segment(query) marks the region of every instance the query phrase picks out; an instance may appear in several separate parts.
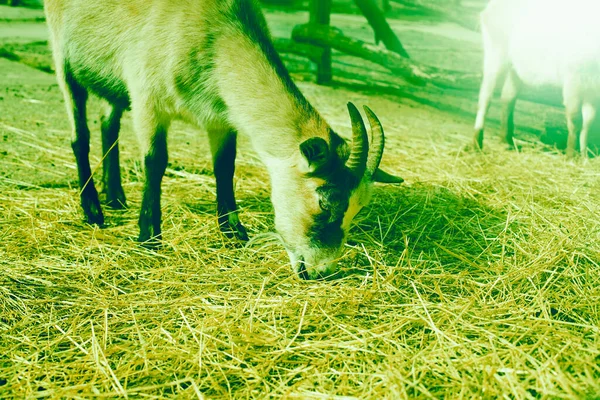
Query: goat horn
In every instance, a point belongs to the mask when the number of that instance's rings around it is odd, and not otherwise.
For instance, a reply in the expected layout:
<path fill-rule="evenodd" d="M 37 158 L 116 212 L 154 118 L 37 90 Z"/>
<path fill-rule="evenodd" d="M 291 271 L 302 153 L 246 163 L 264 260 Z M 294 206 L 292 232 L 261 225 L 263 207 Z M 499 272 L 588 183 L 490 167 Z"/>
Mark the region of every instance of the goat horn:
<path fill-rule="evenodd" d="M 378 168 L 384 151 L 385 139 L 384 133 L 382 125 L 374 112 L 369 107 L 363 106 L 371 127 L 371 131 L 370 150 L 367 159 L 365 175 L 367 179 L 373 182 L 388 183 L 392 183 L 396 184 L 404 182 L 404 179 L 400 177 L 392 175 Z"/>
<path fill-rule="evenodd" d="M 367 168 L 367 160 L 369 152 L 369 148 L 367 131 L 360 113 L 353 103 L 349 102 L 347 105 L 351 120 L 352 126 L 352 138 L 351 153 L 348 160 L 347 165 L 353 174 L 361 180 Z"/>
<path fill-rule="evenodd" d="M 381 123 L 374 112 L 367 106 L 363 106 L 371 128 L 371 135 L 370 148 L 367 159 L 366 166 L 366 170 L 367 178 L 371 180 L 375 174 L 379 166 L 384 151 L 385 139 L 383 128 Z"/>

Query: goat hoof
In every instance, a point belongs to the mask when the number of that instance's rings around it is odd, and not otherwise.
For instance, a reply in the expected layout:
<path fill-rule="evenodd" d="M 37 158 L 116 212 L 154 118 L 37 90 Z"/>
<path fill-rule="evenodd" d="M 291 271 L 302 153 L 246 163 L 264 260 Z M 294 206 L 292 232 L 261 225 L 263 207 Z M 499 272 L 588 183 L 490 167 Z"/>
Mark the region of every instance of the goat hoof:
<path fill-rule="evenodd" d="M 108 207 L 115 210 L 119 210 L 126 209 L 127 207 L 126 201 L 124 197 L 120 198 L 115 198 L 107 199 L 106 203 L 107 207 Z"/>
<path fill-rule="evenodd" d="M 98 215 L 86 215 L 85 222 L 90 225 L 95 225 L 99 227 L 104 227 L 104 218 L 102 214 Z"/>
<path fill-rule="evenodd" d="M 161 248 L 162 246 L 161 236 L 159 234 L 158 237 L 156 236 L 144 239 L 141 236 L 137 239 L 141 246 L 149 250 L 157 250 Z"/>
<path fill-rule="evenodd" d="M 483 148 L 484 133 L 483 129 L 475 129 L 475 134 L 472 138 L 472 149 L 476 151 L 480 151 L 484 149 Z"/>
<path fill-rule="evenodd" d="M 96 225 L 100 226 L 100 227 L 104 225 L 104 218 L 100 204 L 98 200 L 96 199 L 93 200 L 91 199 L 82 198 L 82 202 L 81 204 L 84 211 L 85 217 L 86 222 L 91 225 Z"/>
<path fill-rule="evenodd" d="M 465 152 L 481 152 L 482 150 L 481 146 L 480 148 L 477 142 L 472 142 L 463 146 L 462 149 Z"/>
<path fill-rule="evenodd" d="M 220 225 L 220 229 L 223 234 L 229 239 L 236 239 L 245 242 L 247 242 L 249 239 L 247 232 L 245 228 L 240 222 L 235 225 L 231 225 L 228 223 L 224 225 Z"/>
<path fill-rule="evenodd" d="M 111 189 L 107 189 L 104 191 L 106 194 L 106 205 L 113 209 L 123 209 L 127 208 L 126 202 L 126 198 L 122 187 Z"/>
<path fill-rule="evenodd" d="M 249 239 L 247 232 L 244 226 L 240 223 L 238 223 L 235 228 L 234 232 L 235 238 L 241 241 L 247 242 Z"/>
<path fill-rule="evenodd" d="M 161 246 L 162 236 L 160 227 L 153 226 L 152 224 L 148 225 L 144 225 L 141 221 L 140 224 L 140 232 L 138 238 L 138 242 L 144 247 L 150 249 L 156 249 Z"/>
<path fill-rule="evenodd" d="M 235 239 L 246 242 L 249 238 L 246 230 L 239 220 L 237 213 L 231 213 L 219 217 L 219 227 L 221 231 L 227 238 L 231 239 Z"/>

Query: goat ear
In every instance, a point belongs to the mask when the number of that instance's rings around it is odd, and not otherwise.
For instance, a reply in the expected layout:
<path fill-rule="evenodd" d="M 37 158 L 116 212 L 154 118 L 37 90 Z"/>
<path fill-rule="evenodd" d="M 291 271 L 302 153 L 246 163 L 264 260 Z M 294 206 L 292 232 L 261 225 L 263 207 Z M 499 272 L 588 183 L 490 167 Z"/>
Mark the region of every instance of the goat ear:
<path fill-rule="evenodd" d="M 388 173 L 378 168 L 375 172 L 372 178 L 373 182 L 385 183 L 392 184 L 399 184 L 404 182 L 404 179 L 398 176 L 395 176 Z"/>
<path fill-rule="evenodd" d="M 325 164 L 329 156 L 329 148 L 327 142 L 323 139 L 318 137 L 314 137 L 307 140 L 300 144 L 300 151 L 306 161 L 307 161 L 308 165 L 309 173 L 314 171 L 321 166 Z"/>

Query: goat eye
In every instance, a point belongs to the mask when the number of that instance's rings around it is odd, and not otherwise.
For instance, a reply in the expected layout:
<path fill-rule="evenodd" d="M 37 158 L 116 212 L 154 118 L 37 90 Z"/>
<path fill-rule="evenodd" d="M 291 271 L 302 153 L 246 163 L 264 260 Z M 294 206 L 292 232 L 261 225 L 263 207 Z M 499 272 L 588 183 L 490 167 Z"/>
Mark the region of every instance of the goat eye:
<path fill-rule="evenodd" d="M 321 210 L 325 211 L 329 211 L 329 205 L 323 199 L 319 199 L 319 205 L 321 209 Z"/>

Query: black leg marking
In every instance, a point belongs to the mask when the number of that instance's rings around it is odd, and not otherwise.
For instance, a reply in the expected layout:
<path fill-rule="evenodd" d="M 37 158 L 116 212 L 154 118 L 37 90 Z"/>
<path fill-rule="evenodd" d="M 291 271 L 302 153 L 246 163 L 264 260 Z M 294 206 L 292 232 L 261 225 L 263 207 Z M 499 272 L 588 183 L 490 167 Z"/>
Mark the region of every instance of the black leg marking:
<path fill-rule="evenodd" d="M 567 119 L 568 133 L 567 146 L 566 153 L 569 158 L 574 158 L 577 154 L 577 144 L 578 134 L 581 129 L 582 124 L 582 120 L 581 107 L 579 103 L 574 106 L 568 104 L 566 108 Z"/>
<path fill-rule="evenodd" d="M 515 149 L 514 139 L 513 141 L 515 127 L 514 122 L 514 113 L 518 95 L 522 85 L 522 82 L 516 74 L 514 70 L 511 69 L 508 73 L 502 89 L 502 93 L 501 97 L 502 101 L 502 120 L 501 120 L 504 139 L 511 151 Z"/>
<path fill-rule="evenodd" d="M 112 106 L 110 114 L 102 117 L 102 123 L 101 127 L 102 133 L 103 159 L 103 187 L 106 194 L 106 201 L 108 206 L 115 209 L 121 209 L 126 207 L 126 200 L 121 181 L 119 158 L 119 148 L 118 141 L 120 126 L 120 121 L 124 110 L 116 106 Z"/>
<path fill-rule="evenodd" d="M 161 183 L 167 166 L 168 158 L 166 129 L 159 127 L 154 135 L 149 149 L 144 159 L 145 167 L 145 180 L 139 223 L 140 234 L 138 240 L 149 247 L 155 247 L 160 244 L 161 236 L 161 208 L 160 204 L 161 190 Z"/>
<path fill-rule="evenodd" d="M 476 150 L 482 150 L 483 148 L 484 133 L 484 129 L 479 129 L 481 130 L 476 130 L 473 139 L 473 148 Z"/>
<path fill-rule="evenodd" d="M 92 176 L 89 158 L 90 143 L 90 133 L 86 119 L 86 111 L 87 91 L 80 85 L 75 80 L 67 66 L 65 66 L 65 78 L 66 88 L 72 104 L 73 122 L 73 134 L 72 147 L 76 160 L 78 171 L 81 203 L 87 222 L 91 224 L 103 225 L 104 219 L 99 200 L 98 194 Z"/>
<path fill-rule="evenodd" d="M 218 220 L 221 231 L 229 238 L 236 238 L 243 241 L 247 241 L 248 237 L 246 229 L 239 220 L 234 192 L 233 179 L 235 168 L 236 146 L 236 141 L 237 137 L 236 132 L 230 131 L 221 136 L 217 136 L 216 133 L 212 133 L 211 138 L 213 150 L 213 162 L 217 193 L 217 208 Z M 220 142 L 216 143 L 218 139 Z"/>
<path fill-rule="evenodd" d="M 508 149 L 513 150 L 515 149 L 514 139 L 514 132 L 515 128 L 514 123 L 514 111 L 515 107 L 516 99 L 508 103 L 503 105 L 502 116 L 502 129 L 504 137 L 504 141 L 508 144 Z"/>

